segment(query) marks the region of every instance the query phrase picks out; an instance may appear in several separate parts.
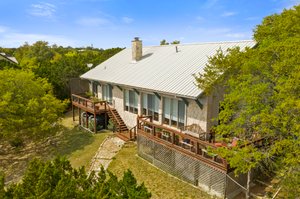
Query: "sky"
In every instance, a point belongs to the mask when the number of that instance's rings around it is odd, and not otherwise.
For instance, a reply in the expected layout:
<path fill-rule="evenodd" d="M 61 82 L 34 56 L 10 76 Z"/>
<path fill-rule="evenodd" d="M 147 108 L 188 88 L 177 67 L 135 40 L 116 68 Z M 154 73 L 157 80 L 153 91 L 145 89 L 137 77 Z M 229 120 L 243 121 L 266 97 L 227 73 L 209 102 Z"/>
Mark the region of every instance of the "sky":
<path fill-rule="evenodd" d="M 63 46 L 82 47 L 92 46 L 105 49 L 115 47 L 130 47 L 133 37 L 140 37 L 144 46 L 154 45 L 158 45 L 163 38 L 169 41 L 179 40 L 182 43 L 195 43 L 221 41 L 231 41 L 252 39 L 252 34 L 256 25 L 260 24 L 264 17 L 276 13 L 280 13 L 284 8 L 288 9 L 295 5 L 300 4 L 300 0 L 0 0 L 0 47 L 18 47 L 27 42 L 31 44 L 39 40 L 48 41 L 50 45 L 55 44 Z"/>

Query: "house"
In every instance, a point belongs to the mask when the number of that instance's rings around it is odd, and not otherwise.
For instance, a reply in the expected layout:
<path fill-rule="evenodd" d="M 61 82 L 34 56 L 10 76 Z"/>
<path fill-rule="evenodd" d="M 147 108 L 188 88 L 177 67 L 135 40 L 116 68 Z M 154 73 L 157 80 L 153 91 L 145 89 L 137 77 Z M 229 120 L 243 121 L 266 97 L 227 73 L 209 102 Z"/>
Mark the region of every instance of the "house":
<path fill-rule="evenodd" d="M 6 53 L 1 52 L 0 55 L 0 60 L 4 60 L 7 61 L 12 64 L 18 64 L 18 62 L 15 57 L 10 56 L 6 55 Z"/>
<path fill-rule="evenodd" d="M 218 49 L 225 51 L 229 48 L 238 47 L 242 49 L 255 47 L 255 41 L 216 42 L 195 44 L 142 47 L 142 42 L 138 37 L 132 41 L 132 48 L 125 49 L 81 76 L 82 79 L 89 81 L 89 89 L 99 101 L 91 100 L 80 94 L 72 94 L 73 113 L 75 107 L 79 108 L 79 121 L 86 128 L 91 124 L 96 132 L 96 118 L 89 123 L 89 117 L 94 118 L 102 114 L 105 127 L 109 118 L 113 121 L 120 137 L 127 139 L 137 138 L 138 154 L 159 168 L 220 197 L 230 197 L 236 194 L 237 184 L 227 179 L 234 178 L 231 168 L 223 158 L 209 152 L 209 148 L 217 147 L 211 142 L 210 128 L 218 122 L 211 120 L 218 115 L 219 105 L 222 95 L 215 93 L 207 96 L 196 86 L 193 74 L 202 73 L 209 57 L 214 55 Z M 244 180 L 235 179 L 240 182 Z"/>

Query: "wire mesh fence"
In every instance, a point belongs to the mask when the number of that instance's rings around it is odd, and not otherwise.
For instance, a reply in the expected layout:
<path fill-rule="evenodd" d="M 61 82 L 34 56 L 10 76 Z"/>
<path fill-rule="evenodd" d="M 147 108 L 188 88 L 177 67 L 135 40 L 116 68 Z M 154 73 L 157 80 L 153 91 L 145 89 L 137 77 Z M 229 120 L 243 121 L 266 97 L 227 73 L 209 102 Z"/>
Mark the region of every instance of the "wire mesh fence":
<path fill-rule="evenodd" d="M 143 158 L 147 160 L 159 168 L 177 177 L 182 180 L 192 184 L 199 187 L 210 193 L 219 197 L 225 197 L 226 174 L 213 168 L 198 160 L 181 153 L 180 152 L 165 146 L 140 135 L 139 134 L 137 138 L 138 144 L 138 154 Z"/>
<path fill-rule="evenodd" d="M 216 169 L 209 165 L 199 160 L 193 158 L 174 149 L 168 147 L 162 144 L 156 142 L 148 138 L 138 134 L 137 138 L 138 146 L 138 152 L 139 156 L 140 156 L 159 168 L 177 177 L 182 180 L 192 184 L 211 194 L 221 198 L 232 198 L 242 191 L 240 183 L 244 184 L 245 180 L 245 176 L 235 177 L 233 173 L 227 174 L 226 173 Z"/>

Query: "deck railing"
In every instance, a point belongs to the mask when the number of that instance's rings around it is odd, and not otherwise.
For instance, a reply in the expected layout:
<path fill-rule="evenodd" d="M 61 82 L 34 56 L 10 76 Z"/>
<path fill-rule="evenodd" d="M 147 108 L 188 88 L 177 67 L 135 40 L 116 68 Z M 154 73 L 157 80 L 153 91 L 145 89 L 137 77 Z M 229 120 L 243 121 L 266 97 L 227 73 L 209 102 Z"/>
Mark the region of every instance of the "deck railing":
<path fill-rule="evenodd" d="M 195 137 L 188 134 L 185 134 L 179 130 L 177 130 L 161 125 L 152 122 L 152 117 L 147 116 L 137 117 L 137 133 L 143 136 L 153 140 L 159 143 L 181 152 L 198 159 L 204 162 L 224 171 L 227 171 L 229 168 L 227 161 L 216 154 L 210 152 L 210 149 L 218 148 L 212 143 L 207 142 Z"/>
<path fill-rule="evenodd" d="M 72 104 L 79 107 L 84 108 L 88 110 L 90 110 L 94 112 L 97 112 L 101 110 L 106 110 L 107 108 L 107 102 L 105 101 L 95 101 L 79 95 L 80 94 L 72 94 L 71 99 L 72 97 Z"/>

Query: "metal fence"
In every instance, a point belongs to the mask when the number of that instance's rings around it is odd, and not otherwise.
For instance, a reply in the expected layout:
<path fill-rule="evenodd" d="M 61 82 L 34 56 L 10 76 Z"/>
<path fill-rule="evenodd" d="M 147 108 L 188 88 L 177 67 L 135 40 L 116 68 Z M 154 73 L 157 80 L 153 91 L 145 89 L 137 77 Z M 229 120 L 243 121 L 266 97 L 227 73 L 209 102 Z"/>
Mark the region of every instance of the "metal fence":
<path fill-rule="evenodd" d="M 231 173 L 229 177 L 226 173 L 216 169 L 200 161 L 178 151 L 170 148 L 154 141 L 148 138 L 138 134 L 137 138 L 138 148 L 138 152 L 139 156 L 140 156 L 159 168 L 177 177 L 182 180 L 192 184 L 215 196 L 223 198 L 232 198 L 240 192 L 240 188 L 237 184 L 241 179 L 243 182 L 244 177 L 239 178 L 235 178 Z"/>

